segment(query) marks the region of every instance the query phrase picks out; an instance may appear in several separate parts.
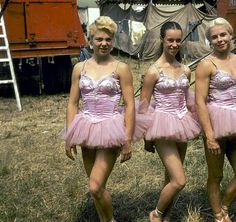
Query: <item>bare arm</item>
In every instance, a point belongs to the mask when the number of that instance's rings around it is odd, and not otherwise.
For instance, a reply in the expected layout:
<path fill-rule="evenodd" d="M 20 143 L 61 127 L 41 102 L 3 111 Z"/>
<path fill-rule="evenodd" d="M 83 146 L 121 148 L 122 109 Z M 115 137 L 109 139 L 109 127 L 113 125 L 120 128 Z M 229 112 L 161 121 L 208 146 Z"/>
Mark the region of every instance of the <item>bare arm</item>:
<path fill-rule="evenodd" d="M 144 109 L 146 113 L 147 107 L 144 106 L 149 106 L 155 84 L 158 79 L 157 76 L 157 70 L 152 65 L 148 70 L 144 77 L 142 90 L 141 93 L 140 98 L 140 102 L 145 102 L 141 105 L 145 107 L 142 107 L 142 109 Z M 148 151 L 149 152 L 155 153 L 155 149 L 152 142 L 150 141 L 146 141 L 144 137 L 144 149 Z M 147 101 L 147 105 L 146 103 Z"/>
<path fill-rule="evenodd" d="M 80 95 L 79 85 L 80 69 L 81 64 L 76 64 L 74 68 L 73 69 L 71 80 L 71 85 L 69 99 L 67 107 L 67 119 L 66 124 L 67 128 L 69 127 L 78 111 L 78 107 Z"/>
<path fill-rule="evenodd" d="M 211 63 L 210 65 L 208 61 L 203 61 L 197 66 L 196 73 L 196 81 L 195 85 L 196 101 L 196 107 L 199 120 L 205 134 L 206 138 L 207 145 L 209 150 L 212 150 L 213 153 L 220 153 L 220 148 L 218 143 L 215 139 L 214 133 L 210 119 L 210 117 L 208 109 L 206 103 L 206 99 L 208 94 L 208 90 L 210 78 L 210 76 L 212 72 L 212 68 Z"/>
<path fill-rule="evenodd" d="M 145 99 L 148 103 L 149 105 L 153 92 L 154 86 L 157 80 L 158 80 L 157 76 L 157 72 L 155 68 L 154 67 L 150 67 L 146 74 L 144 78 L 143 85 L 140 97 L 140 101 L 145 101 Z"/>
<path fill-rule="evenodd" d="M 74 66 L 71 79 L 71 85 L 69 99 L 67 107 L 66 127 L 67 130 L 69 126 L 70 126 L 74 118 L 78 111 L 79 97 L 80 99 L 79 80 L 80 76 L 81 64 L 79 63 Z M 71 150 L 72 148 L 75 154 L 77 153 L 76 148 L 75 146 L 69 147 L 68 148 L 66 144 L 66 154 L 70 159 L 74 160 L 74 158 L 72 154 Z"/>
<path fill-rule="evenodd" d="M 122 149 L 121 156 L 121 162 L 123 162 L 129 159 L 130 159 L 132 150 L 131 145 L 131 141 L 133 136 L 134 128 L 135 115 L 134 100 L 134 96 L 133 79 L 131 71 L 127 64 L 121 63 L 118 68 L 118 72 L 120 79 L 120 83 L 123 97 L 125 106 L 125 123 L 127 140 L 126 143 Z"/>

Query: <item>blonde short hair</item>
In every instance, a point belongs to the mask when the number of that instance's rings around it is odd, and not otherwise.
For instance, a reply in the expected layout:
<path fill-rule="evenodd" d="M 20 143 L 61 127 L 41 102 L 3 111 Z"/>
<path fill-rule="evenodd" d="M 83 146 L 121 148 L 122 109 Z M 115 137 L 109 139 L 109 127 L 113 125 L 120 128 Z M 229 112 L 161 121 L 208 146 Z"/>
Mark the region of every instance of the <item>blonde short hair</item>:
<path fill-rule="evenodd" d="M 233 28 L 231 24 L 225 19 L 220 17 L 217 18 L 210 22 L 206 29 L 206 38 L 207 38 L 209 42 L 211 42 L 210 35 L 210 29 L 217 25 L 223 25 L 226 29 L 232 36 L 233 32 Z"/>
<path fill-rule="evenodd" d="M 106 16 L 99 16 L 89 27 L 89 38 L 92 39 L 94 35 L 97 30 L 102 30 L 108 33 L 109 33 L 113 38 L 117 30 L 117 25 L 110 17 Z"/>

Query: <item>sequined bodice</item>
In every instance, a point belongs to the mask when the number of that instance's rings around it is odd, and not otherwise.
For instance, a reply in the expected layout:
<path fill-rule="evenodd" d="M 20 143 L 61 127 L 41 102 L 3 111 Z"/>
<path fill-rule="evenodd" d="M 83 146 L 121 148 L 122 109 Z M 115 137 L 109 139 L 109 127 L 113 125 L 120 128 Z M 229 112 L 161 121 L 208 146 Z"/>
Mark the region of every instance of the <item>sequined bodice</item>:
<path fill-rule="evenodd" d="M 208 103 L 213 104 L 230 107 L 236 109 L 236 78 L 224 71 L 217 69 L 217 71 L 215 75 L 211 77 L 209 86 L 209 90 Z"/>
<path fill-rule="evenodd" d="M 155 108 L 156 110 L 171 113 L 177 115 L 181 117 L 187 112 L 186 101 L 186 96 L 189 86 L 189 81 L 187 77 L 184 73 L 180 75 L 178 79 L 175 79 L 170 77 L 162 72 L 160 72 L 160 77 L 158 81 L 156 82 L 154 90 Z"/>
<path fill-rule="evenodd" d="M 106 76 L 98 80 L 94 80 L 84 73 L 82 71 L 80 78 L 80 90 L 83 103 L 83 113 L 89 116 L 98 118 L 105 118 L 110 117 L 117 113 L 121 95 L 121 92 L 119 80 L 115 73 Z"/>

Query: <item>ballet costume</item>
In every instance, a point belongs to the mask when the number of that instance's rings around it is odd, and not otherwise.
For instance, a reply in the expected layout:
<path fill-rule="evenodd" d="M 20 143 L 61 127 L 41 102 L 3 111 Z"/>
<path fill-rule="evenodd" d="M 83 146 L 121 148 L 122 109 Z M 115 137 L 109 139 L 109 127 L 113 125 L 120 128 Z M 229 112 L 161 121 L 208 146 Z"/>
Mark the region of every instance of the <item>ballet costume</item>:
<path fill-rule="evenodd" d="M 125 144 L 126 138 L 126 130 L 124 122 L 124 113 L 120 107 L 121 91 L 120 82 L 116 70 L 110 74 L 105 76 L 98 80 L 95 80 L 88 76 L 84 70 L 85 62 L 82 70 L 80 76 L 79 84 L 83 107 L 75 116 L 73 121 L 67 130 L 63 134 L 63 138 L 66 142 L 66 148 L 69 149 L 71 145 L 79 145 L 90 149 L 109 148 L 117 148 Z"/>
<path fill-rule="evenodd" d="M 207 101 L 207 105 L 209 112 L 210 118 L 214 132 L 215 138 L 220 139 L 226 137 L 236 137 L 236 77 L 234 77 L 227 72 L 222 70 L 218 69 L 216 65 L 213 63 L 216 68 L 216 74 L 210 77 L 209 90 Z"/>
<path fill-rule="evenodd" d="M 144 115 L 151 117 L 152 122 L 145 133 L 145 140 L 150 141 L 161 139 L 174 141 L 179 142 L 186 142 L 199 136 L 201 129 L 195 115 L 189 111 L 187 107 L 187 103 L 191 104 L 191 110 L 193 110 L 194 102 L 194 96 L 189 94 L 189 81 L 185 73 L 183 73 L 176 79 L 165 74 L 162 70 L 158 68 L 159 78 L 156 82 L 154 87 L 153 94 L 154 100 L 150 102 L 150 105 L 147 112 Z"/>

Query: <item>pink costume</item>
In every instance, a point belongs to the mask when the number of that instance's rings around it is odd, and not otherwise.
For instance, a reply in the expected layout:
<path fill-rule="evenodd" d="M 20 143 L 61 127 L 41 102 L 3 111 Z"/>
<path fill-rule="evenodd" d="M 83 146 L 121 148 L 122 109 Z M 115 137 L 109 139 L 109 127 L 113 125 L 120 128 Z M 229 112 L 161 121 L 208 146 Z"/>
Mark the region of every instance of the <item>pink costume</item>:
<path fill-rule="evenodd" d="M 97 148 L 107 148 L 118 147 L 122 146 L 125 142 L 126 136 L 126 131 L 124 123 L 124 114 L 122 114 L 120 110 L 119 104 L 121 96 L 121 89 L 119 79 L 116 71 L 98 80 L 94 80 L 88 76 L 84 70 L 86 62 L 85 61 L 80 77 L 80 90 L 83 103 L 83 107 L 75 117 L 72 123 L 63 136 L 67 144 L 67 149 L 70 145 L 75 144 L 87 147 L 92 149 Z"/>
<path fill-rule="evenodd" d="M 208 108 L 213 129 L 214 130 L 215 138 L 219 138 L 232 136 L 236 136 L 236 77 L 234 77 L 228 73 L 222 70 L 218 69 L 216 65 L 213 63 L 216 68 L 216 74 L 210 78 L 209 88 L 209 92 L 208 96 L 207 103 Z"/>
<path fill-rule="evenodd" d="M 181 74 L 177 80 L 165 74 L 161 69 L 157 68 L 159 75 L 159 80 L 155 84 L 153 95 L 154 97 L 154 105 L 153 103 L 154 111 L 152 114 L 152 125 L 148 129 L 146 133 L 145 139 L 148 140 L 164 139 L 169 140 L 173 140 L 179 142 L 185 142 L 190 139 L 196 138 L 200 133 L 200 126 L 198 122 L 194 118 L 193 114 L 188 111 L 186 101 L 188 96 L 189 90 L 189 81 L 185 73 Z"/>

